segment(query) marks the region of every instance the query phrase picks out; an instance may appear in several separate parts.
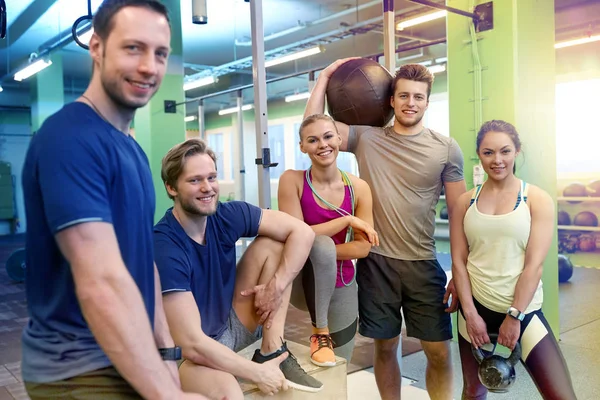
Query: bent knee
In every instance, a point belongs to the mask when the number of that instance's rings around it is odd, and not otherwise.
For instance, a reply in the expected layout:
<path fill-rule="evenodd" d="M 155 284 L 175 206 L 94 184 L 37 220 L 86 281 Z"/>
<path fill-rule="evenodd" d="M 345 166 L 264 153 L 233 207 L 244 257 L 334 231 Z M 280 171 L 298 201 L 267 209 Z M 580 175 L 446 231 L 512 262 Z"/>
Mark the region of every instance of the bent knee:
<path fill-rule="evenodd" d="M 319 266 L 319 269 L 325 268 L 328 265 L 335 267 L 337 259 L 336 245 L 331 237 L 323 235 L 316 236 L 310 251 L 309 256 L 310 261 L 314 265 Z M 336 268 L 331 268 L 334 270 Z"/>
<path fill-rule="evenodd" d="M 280 242 L 268 237 L 264 236 L 259 236 L 253 240 L 253 241 L 246 251 L 256 252 L 256 254 L 263 257 L 268 256 L 266 257 L 273 256 L 280 257 L 283 251 L 284 243 Z"/>
<path fill-rule="evenodd" d="M 324 235 L 317 235 L 314 240 L 312 247 L 311 246 L 310 256 L 316 256 L 331 255 L 332 251 L 335 258 L 336 250 L 335 243 L 331 237 Z"/>
<path fill-rule="evenodd" d="M 435 368 L 444 368 L 448 367 L 451 363 L 450 351 L 447 346 L 437 346 L 434 348 L 428 349 L 425 353 L 429 364 Z"/>

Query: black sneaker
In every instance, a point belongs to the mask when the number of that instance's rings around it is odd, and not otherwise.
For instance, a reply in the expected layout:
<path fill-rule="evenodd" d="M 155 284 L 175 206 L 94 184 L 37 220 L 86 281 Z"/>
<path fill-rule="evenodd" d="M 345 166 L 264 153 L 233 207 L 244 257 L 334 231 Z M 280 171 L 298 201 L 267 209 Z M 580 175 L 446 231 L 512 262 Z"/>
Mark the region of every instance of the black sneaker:
<path fill-rule="evenodd" d="M 306 373 L 302 368 L 293 354 L 288 350 L 286 342 L 284 342 L 281 348 L 274 353 L 268 356 L 265 356 L 260 353 L 260 349 L 256 350 L 251 360 L 258 363 L 263 363 L 275 358 L 286 352 L 289 353 L 288 357 L 279 365 L 287 381 L 289 387 L 299 390 L 309 392 L 317 392 L 321 390 L 323 386 L 321 382 Z"/>

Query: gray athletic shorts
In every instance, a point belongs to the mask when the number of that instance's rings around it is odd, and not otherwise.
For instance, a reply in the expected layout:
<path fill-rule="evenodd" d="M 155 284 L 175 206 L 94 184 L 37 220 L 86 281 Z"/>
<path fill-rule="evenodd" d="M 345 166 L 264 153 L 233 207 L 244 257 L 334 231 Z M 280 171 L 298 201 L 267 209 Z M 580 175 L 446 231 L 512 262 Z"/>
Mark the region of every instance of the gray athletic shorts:
<path fill-rule="evenodd" d="M 217 341 L 234 351 L 237 352 L 251 345 L 261 338 L 262 338 L 262 325 L 257 327 L 256 331 L 252 333 L 242 324 L 233 308 L 231 308 L 227 324 L 227 328 Z"/>
<path fill-rule="evenodd" d="M 450 314 L 444 311 L 447 306 L 443 301 L 447 277 L 437 260 L 425 260 L 411 261 L 394 259 L 377 254 L 371 253 L 365 258 L 357 261 L 357 276 L 359 307 L 359 331 L 361 335 L 376 339 L 393 339 L 401 333 L 402 315 L 404 315 L 408 336 L 426 341 L 437 342 L 451 339 L 452 335 Z"/>

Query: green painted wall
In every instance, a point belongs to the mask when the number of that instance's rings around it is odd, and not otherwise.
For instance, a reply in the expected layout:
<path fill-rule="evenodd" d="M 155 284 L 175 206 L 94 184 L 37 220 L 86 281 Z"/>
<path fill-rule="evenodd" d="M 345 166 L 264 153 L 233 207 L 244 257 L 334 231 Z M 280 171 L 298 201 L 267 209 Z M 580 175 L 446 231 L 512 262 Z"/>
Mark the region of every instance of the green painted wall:
<path fill-rule="evenodd" d="M 156 207 L 155 218 L 156 222 L 163 216 L 167 208 L 173 205 L 172 200 L 168 198 L 160 175 L 162 158 L 173 146 L 185 140 L 184 107 L 177 107 L 176 113 L 164 113 L 164 100 L 173 100 L 179 103 L 184 101 L 183 79 L 181 18 L 171 18 L 171 51 L 167 71 L 164 77 L 160 88 L 148 104 L 136 112 L 135 119 L 135 135 L 138 142 L 147 154 L 151 168 L 156 197 Z M 172 16 L 180 15 L 180 3 L 176 0 L 163 0 Z"/>
<path fill-rule="evenodd" d="M 46 118 L 58 111 L 64 104 L 63 66 L 62 57 L 61 53 L 54 53 L 51 57 L 52 64 L 32 77 L 28 78 L 30 80 L 31 102 L 31 122 L 32 132 L 37 131 L 41 126 Z"/>

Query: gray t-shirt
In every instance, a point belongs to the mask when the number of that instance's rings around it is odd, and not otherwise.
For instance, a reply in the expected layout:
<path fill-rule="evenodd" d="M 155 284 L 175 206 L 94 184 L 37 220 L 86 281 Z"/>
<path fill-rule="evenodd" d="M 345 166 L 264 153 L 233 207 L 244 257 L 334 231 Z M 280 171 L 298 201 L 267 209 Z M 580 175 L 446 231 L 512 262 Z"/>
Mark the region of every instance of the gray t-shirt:
<path fill-rule="evenodd" d="M 363 126 L 350 126 L 347 150 L 354 153 L 358 163 L 360 175 L 371 187 L 373 198 L 374 228 L 379 233 L 380 246 L 372 248 L 372 252 L 392 258 L 404 260 L 428 260 L 435 259 L 435 241 L 433 236 L 435 227 L 435 208 L 441 192 L 443 182 L 454 182 L 463 180 L 463 155 L 456 141 L 426 128 L 416 135 L 405 136 L 395 133 L 392 126 L 386 128 Z"/>

